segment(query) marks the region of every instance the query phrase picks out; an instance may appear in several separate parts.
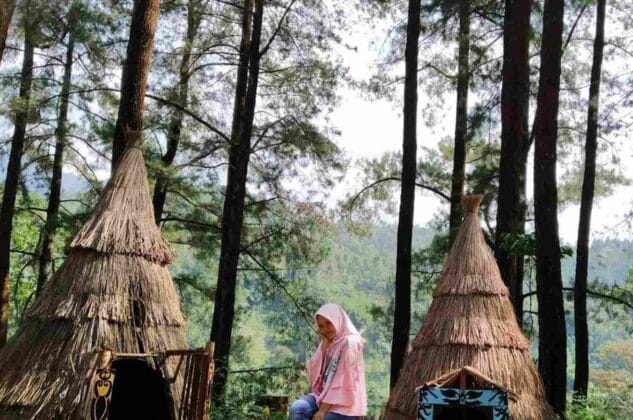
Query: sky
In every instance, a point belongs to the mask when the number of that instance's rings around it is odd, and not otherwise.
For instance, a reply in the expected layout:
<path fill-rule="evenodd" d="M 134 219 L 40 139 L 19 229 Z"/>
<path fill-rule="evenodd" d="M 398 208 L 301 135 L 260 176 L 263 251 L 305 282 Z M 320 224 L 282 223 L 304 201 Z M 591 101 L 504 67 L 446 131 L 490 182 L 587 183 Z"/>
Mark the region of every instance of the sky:
<path fill-rule="evenodd" d="M 342 102 L 331 117 L 331 122 L 341 130 L 341 135 L 337 142 L 352 159 L 376 158 L 384 153 L 401 150 L 403 125 L 400 105 L 384 100 L 370 99 L 346 87 L 341 87 Z M 592 228 L 592 239 L 602 236 L 629 238 L 631 232 L 623 228 L 622 222 L 628 212 L 632 210 L 633 186 L 616 188 L 612 196 L 596 200 L 593 207 Z M 384 29 L 355 26 L 353 31 L 349 34 L 349 44 L 357 47 L 357 51 L 346 51 L 344 55 L 345 64 L 349 67 L 350 74 L 356 78 L 367 79 L 375 68 L 386 33 Z M 454 131 L 454 101 L 448 100 L 447 104 L 452 107 L 446 114 L 450 117 L 443 120 L 443 125 L 432 129 L 424 126 L 422 118 L 418 117 L 418 157 L 422 146 L 435 148 L 440 138 Z M 416 197 L 414 221 L 417 225 L 424 226 L 443 205 L 447 212 L 448 204 L 428 193 L 417 193 Z M 559 210 L 559 233 L 564 242 L 575 245 L 577 234 L 579 215 L 579 205 L 568 205 Z M 351 172 L 333 192 L 334 197 L 343 198 L 345 194 L 362 188 L 355 179 L 355 173 Z M 630 157 L 622 159 L 623 172 L 633 179 L 632 150 L 623 150 L 621 155 Z M 530 158 L 527 185 L 528 200 L 532 198 L 533 184 L 532 176 L 533 166 Z M 432 100 L 420 90 L 418 107 L 424 106 L 425 101 Z M 397 89 L 402 96 L 402 85 L 397 85 Z M 469 103 L 471 107 L 473 95 L 471 93 Z M 387 217 L 390 222 L 395 220 Z M 404 65 L 401 70 L 404 75 Z"/>

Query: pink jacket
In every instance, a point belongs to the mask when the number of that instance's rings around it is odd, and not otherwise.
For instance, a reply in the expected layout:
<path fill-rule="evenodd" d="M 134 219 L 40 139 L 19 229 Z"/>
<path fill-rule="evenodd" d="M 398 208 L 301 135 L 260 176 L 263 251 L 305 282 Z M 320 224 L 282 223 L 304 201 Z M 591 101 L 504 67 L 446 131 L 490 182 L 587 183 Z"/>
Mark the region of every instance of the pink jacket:
<path fill-rule="evenodd" d="M 329 319 L 337 330 L 337 337 L 329 347 L 324 358 L 321 343 L 307 365 L 308 374 L 311 385 L 311 394 L 316 398 L 317 404 L 326 403 L 332 405 L 329 411 L 349 416 L 365 416 L 367 411 L 367 400 L 365 380 L 363 350 L 363 340 L 342 308 L 334 304 L 326 304 L 316 313 Z M 322 365 L 324 360 L 330 362 L 326 368 Z M 332 358 L 336 360 L 332 369 Z M 327 374 L 333 370 L 333 376 Z M 321 374 L 325 370 L 325 377 Z"/>

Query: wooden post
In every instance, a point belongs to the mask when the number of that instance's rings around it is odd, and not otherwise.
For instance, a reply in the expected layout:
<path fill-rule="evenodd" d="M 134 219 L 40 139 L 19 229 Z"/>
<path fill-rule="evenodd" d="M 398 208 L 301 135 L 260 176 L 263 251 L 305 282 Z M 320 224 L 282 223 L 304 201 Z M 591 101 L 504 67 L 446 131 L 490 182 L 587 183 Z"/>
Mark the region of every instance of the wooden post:
<path fill-rule="evenodd" d="M 107 418 L 111 402 L 112 395 L 115 376 L 114 372 L 110 369 L 114 356 L 114 352 L 108 349 L 104 349 L 98 354 L 94 370 L 88 390 L 89 414 L 91 420 L 98 420 Z"/>
<path fill-rule="evenodd" d="M 104 369 L 110 365 L 113 359 L 114 355 L 113 356 L 113 351 L 112 351 L 108 349 L 100 351 L 98 356 L 97 363 L 97 369 Z"/>
<path fill-rule="evenodd" d="M 211 396 L 211 385 L 214 373 L 214 359 L 213 359 L 215 344 L 213 341 L 208 341 L 206 345 L 203 357 L 203 367 L 205 367 L 201 373 L 198 401 L 197 410 L 197 418 L 201 420 L 207 420 L 208 418 L 209 407 Z"/>

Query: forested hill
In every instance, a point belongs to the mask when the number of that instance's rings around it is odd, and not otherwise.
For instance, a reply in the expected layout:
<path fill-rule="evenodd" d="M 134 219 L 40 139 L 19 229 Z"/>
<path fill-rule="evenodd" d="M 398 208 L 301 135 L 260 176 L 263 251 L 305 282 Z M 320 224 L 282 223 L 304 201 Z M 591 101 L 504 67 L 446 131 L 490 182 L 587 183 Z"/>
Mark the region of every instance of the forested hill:
<path fill-rule="evenodd" d="M 596 239 L 591 244 L 589 259 L 589 281 L 597 281 L 608 284 L 622 284 L 627 281 L 630 269 L 633 267 L 633 241 L 629 240 L 613 239 Z M 563 260 L 562 268 L 564 281 L 568 284 L 572 284 L 574 275 L 575 265 L 575 255 Z"/>
<path fill-rule="evenodd" d="M 62 189 L 62 198 L 72 198 L 88 190 L 90 186 L 84 177 L 69 171 L 63 171 L 61 183 Z M 47 195 L 49 187 L 48 179 L 44 180 L 35 168 L 28 168 L 22 176 L 25 181 L 23 184 L 28 190 L 39 194 L 43 196 Z M 7 158 L 2 154 L 0 154 L 0 178 L 6 178 Z"/>
<path fill-rule="evenodd" d="M 329 255 L 319 267 L 312 281 L 321 292 L 324 300 L 331 300 L 339 303 L 349 310 L 362 329 L 367 340 L 366 351 L 369 390 L 380 402 L 387 395 L 389 371 L 389 353 L 391 342 L 392 303 L 396 253 L 396 237 L 397 225 L 376 225 L 366 237 L 359 237 L 349 233 L 342 227 L 338 227 Z M 633 342 L 621 341 L 629 335 L 621 317 L 627 317 L 627 311 L 608 301 L 591 298 L 589 305 L 591 315 L 590 342 L 592 377 L 597 381 L 607 377 L 612 380 L 627 370 L 626 354 L 633 352 Z M 616 239 L 596 239 L 591 245 L 589 267 L 589 281 L 621 285 L 627 281 L 633 268 L 633 241 Z M 429 291 L 422 283 L 428 280 L 414 276 L 412 310 L 414 317 L 411 334 L 416 334 L 431 299 Z M 418 227 L 414 231 L 413 252 L 429 246 L 434 232 Z M 568 286 L 573 284 L 575 254 L 563 260 L 563 278 Z M 573 339 L 573 302 L 569 299 L 566 304 L 568 332 Z M 569 388 L 573 381 L 573 362 L 567 377 Z M 567 350 L 573 354 L 574 340 L 570 338 Z M 609 350 L 613 348 L 620 352 L 616 358 Z M 527 322 L 527 332 L 536 340 Z M 605 363 L 604 359 L 612 357 L 611 362 Z M 612 314 L 607 313 L 611 309 L 615 309 Z"/>
<path fill-rule="evenodd" d="M 54 1 L 0 0 L 0 236 L 0 419 L 16 411 L 66 417 L 87 405 L 72 396 L 88 353 L 109 348 L 119 353 L 172 350 L 213 342 L 213 375 L 209 416 L 215 419 L 286 418 L 285 408 L 271 418 L 256 402 L 261 396 L 297 397 L 307 390 L 302 364 L 320 339 L 312 316 L 324 302 L 337 302 L 347 310 L 365 339 L 366 374 L 372 418 L 383 411 L 390 383 L 395 391 L 384 417 L 394 410 L 413 417 L 409 379 L 429 375 L 446 373 L 467 363 L 507 390 L 524 383 L 514 358 L 490 356 L 489 345 L 527 350 L 501 321 L 515 319 L 476 299 L 449 300 L 431 327 L 442 337 L 429 353 L 405 360 L 411 340 L 426 318 L 450 243 L 454 241 L 461 222 L 479 210 L 486 243 L 492 248 L 519 324 L 532 343 L 531 352 L 544 386 L 526 386 L 533 401 L 546 400 L 558 417 L 573 420 L 633 419 L 633 240 L 629 240 L 632 202 L 633 69 L 633 1 L 517 1 L 191 0 Z M 545 403 L 537 403 L 515 414 L 529 418 L 532 408 L 553 417 Z M 165 405 L 186 407 L 172 388 Z M 579 233 L 573 244 L 564 244 L 569 227 Z M 61 375 L 58 366 L 73 366 L 78 375 Z M 432 213 L 434 218 L 422 228 L 413 225 Z M 607 225 L 616 222 L 620 228 L 610 238 Z M 164 239 L 177 251 L 173 263 Z M 468 269 L 474 285 L 483 277 Z"/>
<path fill-rule="evenodd" d="M 396 255 L 396 225 L 379 224 L 370 228 L 365 236 L 348 232 L 344 225 L 338 225 L 324 245 L 329 249 L 327 255 L 317 267 L 289 274 L 289 289 L 306 309 L 315 307 L 321 303 L 331 301 L 341 304 L 349 313 L 367 340 L 365 350 L 369 394 L 375 405 L 374 412 L 379 413 L 387 395 L 389 376 L 389 354 L 391 342 L 391 313 L 393 306 L 393 279 Z M 272 291 L 265 300 L 256 298 L 262 290 L 251 281 L 246 280 L 242 293 L 243 301 L 238 341 L 243 347 L 233 369 L 286 365 L 291 360 L 303 362 L 316 345 L 312 332 L 280 290 Z M 633 265 L 633 241 L 613 239 L 594 240 L 591 250 L 590 278 L 612 283 L 624 283 Z M 592 370 L 598 377 L 623 366 L 616 360 L 612 366 L 602 360 L 609 355 L 608 349 L 612 346 L 632 346 L 619 342 L 627 331 L 621 322 L 608 320 L 598 303 L 590 305 L 595 315 L 591 322 Z M 414 280 L 413 313 L 418 317 L 413 321 L 411 335 L 416 333 L 431 300 L 429 290 L 421 285 L 425 279 Z M 434 231 L 416 226 L 414 233 L 414 251 L 430 246 Z M 294 388 L 283 387 L 277 391 L 285 394 L 300 393 L 305 386 L 305 378 L 293 382 Z M 574 255 L 563 262 L 564 278 L 569 280 L 573 277 Z M 269 382 L 263 381 L 262 387 L 270 387 Z M 573 340 L 567 346 L 573 350 Z M 572 322 L 568 311 L 568 325 Z M 571 308 L 572 302 L 568 301 L 567 306 Z M 191 328 L 198 329 L 194 322 Z M 207 331 L 203 326 L 199 331 Z"/>

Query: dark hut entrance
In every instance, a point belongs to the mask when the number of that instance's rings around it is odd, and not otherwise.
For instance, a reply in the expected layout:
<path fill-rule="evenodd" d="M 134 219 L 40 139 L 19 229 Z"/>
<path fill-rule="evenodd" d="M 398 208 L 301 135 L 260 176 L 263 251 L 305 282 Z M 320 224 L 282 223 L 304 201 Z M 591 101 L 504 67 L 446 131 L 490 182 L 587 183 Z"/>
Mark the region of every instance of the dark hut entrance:
<path fill-rule="evenodd" d="M 138 354 L 117 354 L 109 350 L 99 351 L 95 363 L 86 399 L 91 420 L 116 420 L 139 419 L 166 420 L 208 420 L 211 380 L 213 376 L 213 343 L 208 343 L 206 348 L 187 350 L 169 350 L 161 352 Z M 174 395 L 174 389 L 181 390 L 180 395 Z M 175 405 L 174 400 L 179 401 L 179 406 Z"/>
<path fill-rule="evenodd" d="M 495 383 L 473 368 L 466 366 L 444 375 L 417 388 L 419 393 L 418 420 L 509 420 L 508 398 L 513 398 L 513 394 L 509 391 Z"/>
<path fill-rule="evenodd" d="M 135 418 L 139 419 L 143 418 L 161 420 L 172 420 L 170 408 L 173 404 L 169 395 L 167 383 L 160 372 L 151 368 L 145 360 L 129 358 L 131 359 L 118 359 L 112 363 L 112 369 L 115 373 L 115 378 L 113 384 L 111 402 L 108 416 L 108 420 L 123 420 Z"/>
<path fill-rule="evenodd" d="M 493 412 L 491 407 L 484 407 L 462 406 L 457 407 L 447 406 L 438 406 L 434 408 L 434 420 L 489 420 L 494 419 Z"/>

